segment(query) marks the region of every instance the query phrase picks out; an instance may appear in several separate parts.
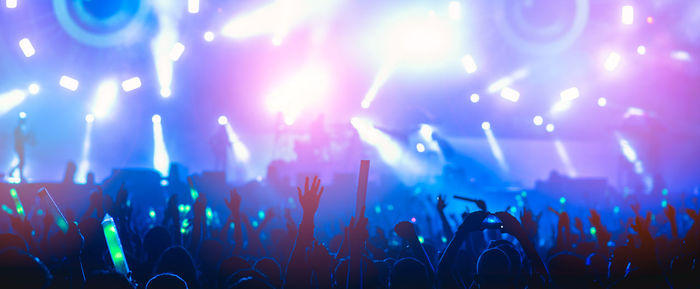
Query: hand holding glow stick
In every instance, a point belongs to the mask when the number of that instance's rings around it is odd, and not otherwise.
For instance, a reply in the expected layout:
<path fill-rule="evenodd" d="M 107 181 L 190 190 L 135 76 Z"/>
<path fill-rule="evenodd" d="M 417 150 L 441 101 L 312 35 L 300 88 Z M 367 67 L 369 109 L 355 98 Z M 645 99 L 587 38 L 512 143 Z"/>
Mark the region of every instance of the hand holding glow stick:
<path fill-rule="evenodd" d="M 23 207 L 23 206 L 18 196 L 17 192 L 15 188 L 11 188 L 10 190 L 10 194 L 14 201 L 18 215 L 20 215 L 21 219 L 25 217 L 25 213 Z"/>
<path fill-rule="evenodd" d="M 39 194 L 40 199 L 46 204 L 48 212 L 52 215 L 56 223 L 56 224 L 63 233 L 67 233 L 69 226 L 68 222 L 64 216 L 46 188 L 45 187 L 40 189 Z"/>
<path fill-rule="evenodd" d="M 129 274 L 130 272 L 128 266 L 120 240 L 115 223 L 112 217 L 108 214 L 106 214 L 102 222 L 103 229 L 105 237 L 112 260 L 115 267 L 116 271 L 129 278 Z"/>

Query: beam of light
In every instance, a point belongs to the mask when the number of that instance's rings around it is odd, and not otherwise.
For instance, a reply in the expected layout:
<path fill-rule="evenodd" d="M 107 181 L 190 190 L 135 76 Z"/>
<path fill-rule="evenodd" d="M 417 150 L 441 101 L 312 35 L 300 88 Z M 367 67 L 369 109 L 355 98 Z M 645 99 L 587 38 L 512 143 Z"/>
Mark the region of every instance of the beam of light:
<path fill-rule="evenodd" d="M 487 88 L 487 92 L 492 94 L 501 91 L 505 88 L 513 83 L 517 80 L 524 78 L 529 74 L 529 70 L 526 68 L 520 68 L 509 75 L 501 78 L 490 84 Z"/>
<path fill-rule="evenodd" d="M 520 97 L 520 93 L 516 90 L 509 87 L 506 87 L 501 90 L 500 95 L 503 98 L 512 102 L 516 102 L 518 101 Z"/>
<path fill-rule="evenodd" d="M 15 170 L 11 172 L 10 173 L 10 174 L 6 176 L 6 181 L 11 184 L 19 184 L 21 180 L 19 174 L 19 170 Z M 19 158 L 15 155 L 10 163 L 10 164 L 6 171 L 8 171 L 11 169 L 15 168 L 19 163 Z M 25 171 L 26 169 L 26 164 L 25 166 Z"/>
<path fill-rule="evenodd" d="M 59 84 L 59 85 L 64 88 L 72 91 L 76 91 L 77 90 L 79 85 L 79 81 L 71 77 L 64 75 L 60 77 Z"/>
<path fill-rule="evenodd" d="M 685 51 L 677 50 L 678 51 L 673 51 L 671 54 L 671 58 L 681 61 L 683 61 L 687 62 L 691 60 L 691 57 L 689 53 Z"/>
<path fill-rule="evenodd" d="M 179 1 L 163 0 L 153 0 L 153 6 L 158 19 L 158 24 L 159 30 L 155 37 L 151 40 L 151 49 L 156 69 L 157 76 L 160 87 L 160 92 L 161 96 L 166 98 L 171 96 L 172 92 L 171 88 L 173 77 L 174 66 L 172 58 L 174 55 L 173 51 L 175 46 L 178 42 L 178 22 L 184 10 L 183 2 Z M 181 48 L 184 50 L 184 46 Z"/>
<path fill-rule="evenodd" d="M 426 145 L 420 144 L 423 146 L 425 151 L 425 146 L 432 151 L 440 151 L 440 148 L 438 142 L 433 139 L 433 135 L 434 129 L 431 125 L 425 124 L 421 124 L 420 128 L 418 132 L 421 137 L 424 141 Z"/>
<path fill-rule="evenodd" d="M 399 143 L 394 140 L 388 135 L 376 128 L 374 126 L 369 120 L 357 117 L 352 117 L 351 123 L 358 133 L 361 140 L 371 145 L 376 148 L 380 156 L 384 162 L 391 166 L 395 166 L 400 162 L 403 152 L 403 150 Z"/>
<path fill-rule="evenodd" d="M 605 69 L 609 71 L 613 71 L 618 67 L 621 60 L 621 55 L 616 52 L 611 52 L 607 57 L 604 63 L 604 65 Z"/>
<path fill-rule="evenodd" d="M 111 80 L 107 80 L 99 84 L 94 100 L 93 107 L 93 113 L 95 117 L 100 118 L 106 117 L 110 112 L 113 106 L 116 101 L 119 91 L 119 87 L 115 81 Z"/>
<path fill-rule="evenodd" d="M 139 77 L 132 77 L 122 82 L 121 86 L 124 91 L 127 92 L 134 90 L 141 87 L 142 83 Z"/>
<path fill-rule="evenodd" d="M 375 76 L 371 85 L 369 89 L 365 95 L 361 103 L 362 108 L 367 109 L 369 108 L 376 97 L 379 90 L 384 84 L 388 79 L 395 69 L 395 65 L 392 61 L 388 61 L 381 66 L 379 70 Z"/>
<path fill-rule="evenodd" d="M 0 94 L 0 116 L 5 114 L 23 102 L 27 98 L 27 93 L 22 90 L 16 89 Z"/>
<path fill-rule="evenodd" d="M 17 0 L 8 0 L 4 1 L 6 2 L 6 7 L 12 9 L 17 7 Z"/>
<path fill-rule="evenodd" d="M 489 122 L 482 122 L 482 128 L 486 136 L 488 143 L 493 155 L 497 162 L 500 168 L 504 172 L 509 172 L 509 167 L 506 161 L 503 153 L 494 135 Z"/>
<path fill-rule="evenodd" d="M 572 104 L 572 101 L 580 97 L 580 93 L 577 87 L 573 87 L 560 92 L 560 100 L 550 109 L 550 113 L 558 113 L 566 110 L 570 108 Z"/>
<path fill-rule="evenodd" d="M 268 96 L 266 100 L 269 111 L 276 113 L 281 112 L 287 125 L 292 125 L 301 114 L 306 110 L 318 104 L 323 98 L 329 94 L 330 84 L 330 79 L 326 70 L 319 67 L 308 67 L 298 72 L 274 89 Z"/>
<path fill-rule="evenodd" d="M 28 38 L 24 38 L 19 41 L 19 45 L 24 55 L 28 58 L 34 55 L 36 52 L 31 42 Z"/>
<path fill-rule="evenodd" d="M 235 158 L 237 162 L 247 163 L 250 159 L 250 153 L 246 145 L 242 142 L 238 136 L 234 131 L 230 123 L 227 121 L 224 125 L 227 135 L 230 144 Z"/>
<path fill-rule="evenodd" d="M 468 74 L 471 74 L 477 71 L 477 67 L 476 63 L 471 55 L 466 55 L 461 58 L 461 62 L 465 69 Z"/>
<path fill-rule="evenodd" d="M 416 150 L 421 153 L 425 151 L 425 145 L 421 143 L 417 143 L 416 146 Z"/>
<path fill-rule="evenodd" d="M 194 14 L 199 13 L 200 5 L 200 1 L 198 0 L 188 0 L 188 12 L 192 14 Z"/>
<path fill-rule="evenodd" d="M 405 13 L 397 16 L 389 22 L 382 34 L 382 39 L 380 39 L 381 50 L 384 54 L 384 58 L 394 57 L 399 63 L 428 65 L 440 62 L 447 59 L 454 59 L 458 45 L 458 37 L 455 37 L 455 25 L 440 17 L 436 17 L 434 13 L 426 15 L 422 9 Z"/>
<path fill-rule="evenodd" d="M 448 13 L 450 18 L 454 20 L 460 19 L 461 15 L 461 6 L 460 2 L 456 1 L 450 1 L 448 7 Z"/>
<path fill-rule="evenodd" d="M 644 166 L 642 162 L 638 157 L 636 150 L 632 146 L 628 140 L 623 137 L 618 133 L 615 135 L 617 136 L 621 151 L 623 155 L 630 163 L 634 165 L 634 169 L 637 174 L 644 174 Z"/>
<path fill-rule="evenodd" d="M 341 1 L 335 0 L 277 0 L 254 10 L 246 12 L 233 18 L 221 28 L 221 35 L 236 39 L 241 39 L 258 36 L 271 36 L 273 40 L 273 44 L 277 46 L 281 44 L 282 40 L 294 27 L 299 25 L 308 20 L 321 18 L 320 16 L 329 14 L 333 7 Z"/>
<path fill-rule="evenodd" d="M 95 118 L 93 114 L 89 114 L 85 117 L 86 123 L 86 127 L 82 147 L 81 156 L 76 173 L 74 177 L 74 182 L 80 184 L 85 184 L 87 181 L 87 175 L 89 171 L 90 163 L 89 158 L 91 146 L 91 137 L 92 133 L 93 125 Z"/>
<path fill-rule="evenodd" d="M 170 60 L 174 62 L 179 60 L 179 59 L 182 55 L 184 53 L 185 47 L 182 43 L 178 42 L 173 45 L 174 46 L 170 49 L 169 56 Z"/>
<path fill-rule="evenodd" d="M 478 103 L 480 99 L 480 96 L 477 94 L 471 94 L 470 97 L 470 101 L 473 103 Z"/>
<path fill-rule="evenodd" d="M 39 85 L 35 83 L 31 83 L 28 87 L 27 91 L 31 94 L 34 95 L 38 94 L 40 90 L 40 86 Z"/>
<path fill-rule="evenodd" d="M 634 7 L 630 5 L 626 5 L 622 7 L 621 14 L 621 20 L 622 24 L 626 25 L 630 25 L 634 23 Z"/>
<path fill-rule="evenodd" d="M 153 128 L 154 146 L 153 165 L 154 169 L 160 173 L 162 177 L 167 177 L 169 173 L 170 160 L 163 136 L 163 132 L 160 115 L 157 114 L 152 117 Z"/>
<path fill-rule="evenodd" d="M 543 123 L 543 117 L 539 115 L 537 115 L 533 117 L 533 121 L 534 125 L 539 126 L 541 126 Z"/>
<path fill-rule="evenodd" d="M 563 163 L 568 175 L 571 177 L 575 177 L 577 176 L 577 172 L 573 165 L 568 153 L 563 143 L 558 139 L 554 141 L 554 144 L 558 155 L 562 162 Z"/>

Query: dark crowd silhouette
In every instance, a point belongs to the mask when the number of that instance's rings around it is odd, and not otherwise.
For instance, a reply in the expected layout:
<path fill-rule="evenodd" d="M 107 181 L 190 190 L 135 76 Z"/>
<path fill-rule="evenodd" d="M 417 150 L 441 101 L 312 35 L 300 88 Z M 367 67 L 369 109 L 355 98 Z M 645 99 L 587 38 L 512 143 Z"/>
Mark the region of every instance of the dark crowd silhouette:
<path fill-rule="evenodd" d="M 328 195 L 338 193 L 324 188 L 319 177 L 307 177 L 292 195 L 294 207 L 260 210 L 258 217 L 249 213 L 257 211 L 244 188 L 229 190 L 224 211 L 213 211 L 207 197 L 224 192 L 207 192 L 183 185 L 184 193 L 172 193 L 168 200 L 149 211 L 138 209 L 139 205 L 123 183 L 112 195 L 95 186 L 85 210 L 79 211 L 67 204 L 60 208 L 66 220 L 63 224 L 50 207 L 27 203 L 32 197 L 25 197 L 23 211 L 5 206 L 6 232 L 0 234 L 0 283 L 2 288 L 148 288 L 480 288 L 700 288 L 700 274 L 697 263 L 700 251 L 700 214 L 697 210 L 697 199 L 681 200 L 677 210 L 671 203 L 656 212 L 643 211 L 639 203 L 631 203 L 629 217 L 610 220 L 592 207 L 585 211 L 522 206 L 514 216 L 511 210 L 489 212 L 485 200 L 466 198 L 450 201 L 443 194 L 433 200 L 432 208 L 414 214 L 425 218 L 380 218 L 368 213 L 346 218 L 343 224 L 318 226 L 317 212 Z M 108 214 L 114 220 L 124 256 L 116 256 L 109 248 L 102 222 Z M 445 211 L 463 200 L 472 202 L 478 210 L 454 214 Z M 402 210 L 417 210 L 398 201 L 388 215 L 406 216 Z M 118 272 L 112 258 L 125 258 L 129 272 Z M 552 229 L 540 228 L 543 214 L 554 220 Z M 24 197 L 36 192 L 22 184 L 16 186 Z M 191 196 L 193 201 L 182 200 Z"/>

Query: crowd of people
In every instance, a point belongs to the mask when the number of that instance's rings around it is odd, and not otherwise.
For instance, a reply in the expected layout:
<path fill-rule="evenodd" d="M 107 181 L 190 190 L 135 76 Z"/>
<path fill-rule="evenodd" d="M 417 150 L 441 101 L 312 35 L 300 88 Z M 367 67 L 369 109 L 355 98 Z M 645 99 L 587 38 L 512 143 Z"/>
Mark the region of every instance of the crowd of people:
<path fill-rule="evenodd" d="M 700 276 L 697 260 L 700 254 L 700 217 L 696 202 L 665 205 L 661 212 L 644 212 L 638 204 L 631 207 L 634 215 L 619 227 L 609 229 L 598 210 L 590 209 L 585 216 L 573 211 L 522 207 L 514 217 L 510 211 L 489 212 L 484 200 L 475 200 L 478 210 L 466 211 L 456 218 L 445 212 L 448 202 L 444 196 L 437 196 L 427 220 L 411 218 L 387 226 L 385 221 L 375 221 L 372 214 L 349 217 L 333 236 L 318 226 L 317 214 L 325 192 L 320 179 L 313 177 L 297 188 L 295 206 L 281 212 L 266 210 L 263 219 L 244 213 L 252 203 L 232 188 L 225 202 L 228 212 L 217 212 L 225 221 L 213 223 L 207 195 L 225 192 L 197 192 L 190 210 L 181 210 L 187 202 L 174 194 L 158 209 L 159 215 L 155 222 L 146 220 L 141 214 L 134 214 L 134 204 L 127 188 L 123 185 L 114 195 L 97 190 L 89 196 L 89 208 L 78 214 L 71 208 L 63 208 L 69 227 L 61 231 L 53 214 L 9 212 L 2 218 L 9 218 L 9 231 L 0 234 L 0 282 L 3 288 L 144 288 L 148 289 L 169 288 L 535 288 L 699 288 Z M 125 275 L 116 271 L 101 222 L 108 213 L 115 221 L 129 270 Z M 556 215 L 556 226 L 543 237 L 539 227 L 542 214 Z M 397 205 L 394 212 L 406 209 Z M 553 242 L 542 242 L 549 237 Z"/>

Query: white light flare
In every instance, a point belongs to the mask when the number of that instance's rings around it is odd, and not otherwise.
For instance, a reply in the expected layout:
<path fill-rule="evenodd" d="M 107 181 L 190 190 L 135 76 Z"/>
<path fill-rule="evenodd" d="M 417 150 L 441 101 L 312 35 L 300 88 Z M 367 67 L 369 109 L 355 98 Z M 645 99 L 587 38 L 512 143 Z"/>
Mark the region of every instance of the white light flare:
<path fill-rule="evenodd" d="M 500 95 L 503 98 L 512 102 L 516 102 L 518 101 L 520 97 L 520 93 L 516 90 L 509 87 L 506 87 L 501 90 Z"/>
<path fill-rule="evenodd" d="M 616 52 L 611 52 L 607 57 L 604 63 L 604 66 L 606 70 L 610 71 L 614 71 L 619 65 L 621 60 L 621 55 Z"/>
<path fill-rule="evenodd" d="M 569 177 L 576 177 L 578 174 L 575 168 L 563 143 L 558 139 L 554 141 L 554 144 L 558 155 L 564 165 L 565 168 Z"/>
<path fill-rule="evenodd" d="M 353 117 L 350 122 L 358 132 L 360 139 L 376 148 L 382 160 L 391 166 L 397 165 L 400 161 L 403 153 L 403 149 L 398 143 L 385 133 L 375 128 L 373 124 L 368 120 L 361 118 Z"/>
<path fill-rule="evenodd" d="M 17 0 L 7 0 L 5 1 L 6 5 L 6 8 L 13 9 L 17 7 Z"/>
<path fill-rule="evenodd" d="M 0 116 L 5 114 L 23 102 L 27 98 L 27 93 L 22 90 L 16 89 L 0 94 Z"/>
<path fill-rule="evenodd" d="M 494 135 L 489 122 L 482 122 L 482 128 L 486 136 L 488 143 L 493 155 L 497 162 L 500 168 L 504 172 L 509 172 L 509 167 L 505 159 L 503 152 Z"/>
<path fill-rule="evenodd" d="M 174 62 L 179 60 L 183 53 L 184 53 L 185 47 L 182 43 L 178 42 L 174 44 L 169 53 L 169 56 L 170 60 Z"/>
<path fill-rule="evenodd" d="M 153 129 L 154 145 L 153 166 L 155 170 L 159 172 L 162 177 L 167 177 L 169 173 L 170 160 L 166 146 L 164 141 L 162 124 L 161 123 L 161 116 L 157 114 L 152 117 Z"/>
<path fill-rule="evenodd" d="M 229 122 L 228 121 L 227 117 L 222 115 L 223 116 L 219 116 L 217 120 L 219 125 L 225 125 Z"/>
<path fill-rule="evenodd" d="M 448 14 L 450 18 L 451 19 L 456 20 L 460 19 L 461 15 L 461 6 L 460 2 L 456 1 L 450 1 L 448 7 Z"/>
<path fill-rule="evenodd" d="M 315 66 L 309 66 L 296 73 L 272 91 L 266 99 L 269 110 L 275 113 L 282 112 L 284 121 L 287 125 L 292 125 L 304 111 L 316 106 L 329 94 L 331 85 L 329 75 L 325 69 Z"/>
<path fill-rule="evenodd" d="M 28 94 L 34 95 L 38 94 L 40 90 L 40 86 L 36 83 L 32 83 L 28 86 L 27 91 L 30 93 Z"/>
<path fill-rule="evenodd" d="M 100 118 L 106 117 L 110 112 L 118 96 L 119 91 L 119 87 L 115 81 L 111 80 L 108 80 L 103 82 L 99 85 L 94 99 L 93 108 L 93 113 L 95 117 Z"/>
<path fill-rule="evenodd" d="M 187 4 L 188 10 L 189 13 L 194 14 L 199 13 L 200 7 L 200 1 L 198 0 L 188 0 Z"/>
<path fill-rule="evenodd" d="M 599 99 L 598 97 L 597 103 L 599 107 L 605 107 L 607 104 L 607 99 L 604 97 L 600 97 Z"/>
<path fill-rule="evenodd" d="M 470 101 L 473 103 L 478 103 L 480 100 L 480 96 L 477 94 L 471 94 L 470 97 Z"/>
<path fill-rule="evenodd" d="M 132 77 L 122 82 L 121 86 L 124 91 L 127 92 L 134 90 L 141 87 L 142 83 L 139 77 Z"/>
<path fill-rule="evenodd" d="M 250 159 L 250 153 L 247 147 L 244 143 L 240 141 L 240 139 L 237 135 L 232 128 L 231 124 L 227 121 L 224 125 L 228 138 L 230 145 L 231 143 L 232 150 L 237 161 L 243 163 L 247 163 Z"/>
<path fill-rule="evenodd" d="M 645 55 L 646 53 L 646 47 L 643 45 L 639 45 L 637 48 L 637 53 L 640 55 Z"/>
<path fill-rule="evenodd" d="M 77 90 L 79 85 L 79 81 L 71 77 L 65 75 L 61 76 L 61 77 L 59 81 L 59 85 L 66 89 L 73 91 Z"/>
<path fill-rule="evenodd" d="M 545 130 L 548 132 L 550 132 L 550 133 L 554 131 L 555 127 L 554 124 L 550 124 L 552 123 L 548 124 L 545 126 Z"/>
<path fill-rule="evenodd" d="M 80 162 L 79 162 L 77 170 L 74 176 L 74 182 L 80 184 L 85 184 L 87 181 L 87 175 L 89 171 L 90 165 L 89 157 L 90 153 L 91 145 L 91 136 L 93 127 L 93 123 L 95 118 L 93 114 L 89 114 L 85 116 L 86 123 L 86 127 L 82 146 Z"/>
<path fill-rule="evenodd" d="M 630 25 L 634 23 L 634 7 L 630 5 L 626 5 L 622 7 L 621 14 L 621 20 L 622 24 L 626 25 Z"/>
<path fill-rule="evenodd" d="M 461 60 L 462 64 L 468 74 L 471 74 L 477 71 L 477 67 L 476 63 L 471 55 L 466 55 L 461 58 Z"/>
<path fill-rule="evenodd" d="M 490 84 L 487 89 L 487 92 L 492 94 L 501 91 L 505 88 L 510 85 L 517 80 L 521 79 L 525 77 L 529 74 L 529 70 L 526 68 L 520 68 L 509 75 L 501 78 Z"/>
<path fill-rule="evenodd" d="M 391 62 L 386 62 L 388 63 L 383 64 L 374 78 L 373 82 L 364 97 L 361 103 L 362 108 L 367 109 L 369 108 L 376 97 L 380 89 L 388 79 L 395 69 L 395 65 Z"/>
<path fill-rule="evenodd" d="M 572 87 L 561 92 L 560 95 L 562 101 L 571 101 L 578 98 L 580 95 L 579 89 L 575 87 Z"/>
<path fill-rule="evenodd" d="M 186 10 L 184 7 L 185 1 L 159 0 L 152 0 L 152 6 L 157 16 L 159 31 L 151 41 L 151 49 L 155 66 L 161 96 L 165 98 L 170 97 L 172 93 L 171 88 L 173 77 L 174 66 L 172 58 L 179 59 L 179 55 L 184 51 L 184 45 L 181 47 L 182 51 L 177 53 L 179 29 L 178 28 L 178 23 L 183 14 Z"/>
<path fill-rule="evenodd" d="M 541 126 L 543 123 L 543 117 L 539 115 L 537 115 L 533 117 L 533 124 L 537 126 Z"/>
<path fill-rule="evenodd" d="M 676 60 L 687 62 L 691 61 L 691 57 L 689 53 L 685 51 L 678 50 L 676 51 L 671 52 L 671 58 L 675 59 Z"/>
<path fill-rule="evenodd" d="M 35 55 L 36 51 L 31 42 L 28 38 L 24 38 L 19 41 L 19 45 L 24 55 L 28 58 L 34 55 Z"/>
<path fill-rule="evenodd" d="M 204 40 L 207 42 L 211 42 L 215 39 L 215 35 L 214 33 L 210 31 L 206 31 L 203 35 Z"/>

